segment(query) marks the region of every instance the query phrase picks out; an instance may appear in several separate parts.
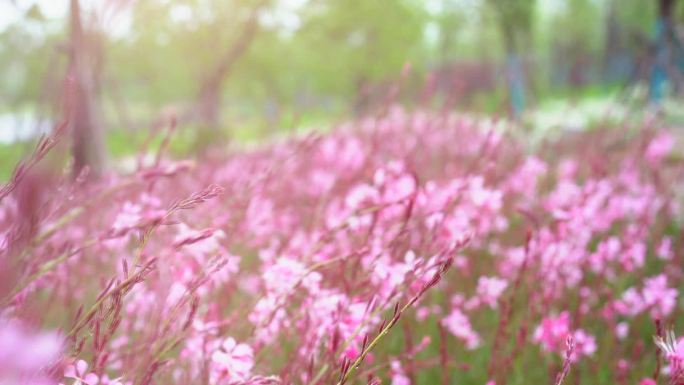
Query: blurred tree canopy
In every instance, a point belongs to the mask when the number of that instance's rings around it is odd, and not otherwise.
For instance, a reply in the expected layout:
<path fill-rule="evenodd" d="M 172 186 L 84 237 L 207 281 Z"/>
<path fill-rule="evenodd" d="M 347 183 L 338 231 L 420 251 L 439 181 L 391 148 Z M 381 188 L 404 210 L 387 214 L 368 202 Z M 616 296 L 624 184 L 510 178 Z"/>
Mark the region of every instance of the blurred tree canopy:
<path fill-rule="evenodd" d="M 398 80 L 403 67 L 410 62 L 413 83 L 421 83 L 435 74 L 442 93 L 453 84 L 443 76 L 459 77 L 469 92 L 477 92 L 479 83 L 483 92 L 508 92 L 511 104 L 519 97 L 521 106 L 553 90 L 597 84 L 629 83 L 635 79 L 644 57 L 651 53 L 659 3 L 636 0 L 169 0 L 110 0 L 101 2 L 83 2 L 84 29 L 102 35 L 102 98 L 104 119 L 108 128 L 145 128 L 164 109 L 170 106 L 190 125 L 223 127 L 232 119 L 267 121 L 267 126 L 278 127 L 288 115 L 334 114 L 342 111 L 365 112 Z M 50 0 L 17 0 L 10 5 L 18 16 L 0 28 L 0 67 L 5 75 L 0 78 L 0 98 L 8 111 L 25 110 L 45 116 L 56 116 L 61 84 L 68 64 L 68 14 L 50 15 L 43 11 Z M 674 19 L 683 20 L 684 4 L 676 1 Z M 495 84 L 496 91 L 484 84 Z"/>

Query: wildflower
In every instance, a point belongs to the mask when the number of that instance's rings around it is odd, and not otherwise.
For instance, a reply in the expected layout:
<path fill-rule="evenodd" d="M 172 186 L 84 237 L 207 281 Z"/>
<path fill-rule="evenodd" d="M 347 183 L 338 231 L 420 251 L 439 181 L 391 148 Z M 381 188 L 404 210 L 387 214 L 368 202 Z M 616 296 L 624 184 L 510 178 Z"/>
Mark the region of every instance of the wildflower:
<path fill-rule="evenodd" d="M 391 361 L 390 366 L 391 364 L 391 385 L 410 385 L 411 383 L 409 379 L 405 374 L 403 370 L 399 361 L 395 359 Z"/>
<path fill-rule="evenodd" d="M 585 356 L 591 356 L 596 352 L 597 348 L 595 337 L 587 333 L 581 329 L 577 329 L 572 335 L 575 345 L 576 352 L 577 352 Z"/>
<path fill-rule="evenodd" d="M 660 259 L 665 260 L 671 260 L 673 256 L 672 245 L 672 239 L 669 237 L 664 237 L 658 245 L 656 250 L 656 254 Z"/>
<path fill-rule="evenodd" d="M 678 295 L 677 289 L 668 287 L 667 277 L 663 274 L 645 279 L 643 288 L 639 290 L 633 287 L 626 290 L 622 295 L 621 299 L 615 303 L 617 311 L 625 315 L 635 316 L 643 312 L 648 311 L 653 319 L 661 319 L 669 315 L 675 308 Z"/>
<path fill-rule="evenodd" d="M 220 378 L 224 378 L 233 381 L 241 381 L 246 379 L 250 376 L 252 368 L 254 364 L 253 357 L 253 350 L 248 344 L 238 343 L 232 337 L 228 337 L 212 355 L 211 358 L 213 364 L 214 374 Z"/>
<path fill-rule="evenodd" d="M 466 348 L 470 349 L 474 349 L 480 346 L 480 337 L 472 328 L 471 324 L 467 316 L 461 312 L 458 308 L 454 308 L 448 316 L 442 320 L 442 324 L 455 336 L 463 340 L 466 344 Z"/>
<path fill-rule="evenodd" d="M 59 359 L 62 349 L 62 340 L 58 334 L 50 332 L 35 332 L 30 330 L 17 320 L 0 318 L 0 384 L 4 379 L 30 375 L 39 382 L 39 378 L 47 374 L 42 372 Z"/>
<path fill-rule="evenodd" d="M 570 323 L 570 314 L 566 311 L 556 316 L 545 317 L 535 331 L 533 337 L 533 342 L 540 344 L 544 351 L 554 352 L 561 355 L 566 352 L 568 338 L 572 340 L 573 344 L 572 354 L 570 358 L 574 363 L 580 355 L 587 356 L 593 355 L 597 348 L 594 336 L 591 335 L 581 329 L 572 330 Z"/>
<path fill-rule="evenodd" d="M 88 371 L 89 366 L 87 362 L 83 360 L 79 360 L 74 364 L 70 365 L 66 367 L 64 373 L 64 377 L 68 378 L 72 378 L 76 380 L 75 384 L 97 385 L 100 381 L 99 377 L 94 373 Z"/>
<path fill-rule="evenodd" d="M 535 331 L 533 337 L 533 342 L 540 344 L 543 350 L 547 351 L 560 352 L 564 351 L 564 342 L 570 333 L 570 316 L 568 312 L 563 312 L 557 316 L 553 316 L 545 317 Z"/>
<path fill-rule="evenodd" d="M 497 277 L 487 277 L 483 276 L 479 278 L 476 291 L 477 297 L 482 303 L 493 309 L 497 308 L 497 303 L 498 299 L 508 286 L 508 281 Z"/>
<path fill-rule="evenodd" d="M 321 279 L 320 273 L 314 272 L 307 274 L 307 270 L 304 264 L 294 259 L 286 257 L 281 257 L 272 265 L 267 268 L 263 273 L 262 278 L 266 286 L 268 292 L 280 295 L 288 292 L 294 288 L 297 283 L 301 281 L 302 286 L 312 291 L 316 290 Z"/>
<path fill-rule="evenodd" d="M 622 340 L 626 338 L 628 336 L 629 330 L 629 325 L 625 322 L 621 322 L 617 324 L 615 329 L 615 333 L 618 339 Z"/>
<path fill-rule="evenodd" d="M 684 339 L 677 339 L 673 331 L 670 330 L 666 332 L 664 337 L 658 336 L 654 337 L 654 341 L 656 345 L 663 353 L 669 365 L 669 376 L 672 384 L 678 385 L 684 383 Z"/>
<path fill-rule="evenodd" d="M 668 155 L 672 150 L 674 148 L 675 140 L 674 136 L 668 132 L 662 132 L 652 139 L 647 148 L 645 154 L 645 158 L 650 164 L 655 165 Z"/>

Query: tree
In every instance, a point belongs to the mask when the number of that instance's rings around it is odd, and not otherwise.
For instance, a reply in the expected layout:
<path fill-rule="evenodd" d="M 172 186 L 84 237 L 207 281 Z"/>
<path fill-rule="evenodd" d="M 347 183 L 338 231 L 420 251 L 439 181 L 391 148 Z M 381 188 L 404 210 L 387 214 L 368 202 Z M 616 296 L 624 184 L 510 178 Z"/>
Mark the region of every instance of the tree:
<path fill-rule="evenodd" d="M 216 130 L 220 127 L 220 114 L 222 90 L 226 80 L 233 69 L 236 63 L 246 52 L 252 43 L 259 29 L 259 11 L 266 5 L 267 1 L 263 0 L 259 0 L 248 9 L 246 18 L 243 23 L 233 43 L 219 52 L 218 59 L 213 63 L 211 68 L 201 84 L 197 100 L 197 114 L 200 124 L 204 127 Z"/>
<path fill-rule="evenodd" d="M 74 175 L 78 175 L 86 166 L 90 169 L 90 175 L 99 176 L 103 170 L 105 158 L 105 148 L 103 135 L 102 118 L 100 110 L 100 99 L 103 59 L 103 52 L 102 37 L 97 31 L 84 29 L 81 6 L 78 0 L 70 0 L 69 23 L 69 63 L 68 74 L 69 82 L 73 82 L 73 88 L 67 87 L 67 94 L 73 91 L 74 95 L 66 95 L 73 99 L 69 106 L 69 120 L 73 137 L 72 148 L 74 161 L 73 166 Z"/>
<path fill-rule="evenodd" d="M 682 76 L 680 67 L 678 61 L 681 61 L 684 55 L 684 49 L 675 29 L 674 15 L 675 11 L 676 0 L 658 0 L 658 14 L 655 28 L 655 32 L 653 56 L 653 61 L 650 78 L 649 96 L 651 103 L 658 104 L 663 98 L 668 79 L 681 89 Z"/>
<path fill-rule="evenodd" d="M 195 123 L 202 129 L 217 133 L 222 124 L 221 115 L 224 90 L 228 80 L 235 71 L 237 63 L 246 56 L 261 32 L 260 15 L 271 4 L 271 0 L 192 0 L 181 3 L 151 0 L 137 3 L 133 10 L 132 36 L 123 46 L 117 48 L 117 55 L 130 55 L 132 51 L 144 55 L 151 50 L 156 54 L 146 62 L 134 63 L 126 70 L 134 72 L 125 76 L 141 78 L 154 93 L 146 95 L 160 104 L 186 102 L 189 94 L 195 97 L 181 109 L 180 120 L 186 123 Z"/>
<path fill-rule="evenodd" d="M 535 0 L 487 0 L 496 16 L 504 45 L 506 54 L 505 64 L 509 103 L 509 111 L 514 118 L 519 118 L 525 108 L 526 100 L 527 79 L 526 79 L 523 53 L 531 51 L 533 17 L 535 5 Z"/>
<path fill-rule="evenodd" d="M 420 2 L 411 0 L 395 0 L 390 6 L 383 0 L 319 0 L 310 2 L 303 14 L 303 25 L 299 34 L 302 44 L 312 51 L 305 70 L 316 82 L 313 86 L 317 91 L 327 92 L 351 97 L 354 101 L 354 112 L 359 115 L 369 111 L 373 102 L 373 88 L 379 83 L 392 83 L 399 75 L 403 66 L 409 62 L 418 68 L 423 61 L 424 35 L 425 23 L 427 19 L 423 6 Z"/>
<path fill-rule="evenodd" d="M 551 71 L 555 72 L 555 79 L 561 79 L 565 84 L 575 88 L 585 86 L 590 80 L 592 59 L 600 56 L 603 29 L 601 27 L 603 23 L 601 5 L 593 0 L 567 0 L 559 10 L 548 18 L 548 25 L 545 35 L 549 37 L 553 58 L 551 62 Z"/>

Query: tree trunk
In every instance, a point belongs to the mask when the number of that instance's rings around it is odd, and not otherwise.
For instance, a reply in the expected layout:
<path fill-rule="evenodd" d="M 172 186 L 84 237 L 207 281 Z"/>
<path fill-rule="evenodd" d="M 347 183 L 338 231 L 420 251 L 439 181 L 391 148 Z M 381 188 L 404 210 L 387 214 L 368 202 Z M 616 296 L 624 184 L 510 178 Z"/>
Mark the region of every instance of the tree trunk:
<path fill-rule="evenodd" d="M 505 74 L 507 83 L 509 107 L 509 113 L 516 120 L 520 118 L 524 110 L 526 101 L 525 96 L 525 74 L 523 62 L 519 50 L 519 43 L 516 39 L 516 31 L 509 19 L 502 21 L 502 31 L 505 45 L 506 53 Z"/>
<path fill-rule="evenodd" d="M 658 18 L 656 24 L 653 58 L 653 62 L 649 84 L 649 99 L 652 104 L 659 104 L 664 97 L 666 86 L 668 82 L 668 68 L 672 63 L 671 57 L 672 45 L 672 37 L 674 33 L 673 18 L 673 11 L 676 0 L 658 0 Z"/>
<path fill-rule="evenodd" d="M 69 76 L 74 83 L 73 92 L 73 101 L 70 107 L 70 122 L 72 135 L 73 171 L 74 176 L 79 175 L 85 167 L 89 168 L 90 175 L 96 177 L 102 174 L 105 158 L 105 149 L 99 105 L 98 83 L 100 79 L 99 55 L 94 51 L 92 42 L 87 39 L 82 25 L 80 4 L 78 0 L 70 0 L 70 47 Z"/>
<path fill-rule="evenodd" d="M 203 129 L 219 130 L 220 126 L 220 107 L 222 99 L 221 96 L 221 89 L 224 82 L 220 82 L 207 84 L 201 91 L 198 100 L 198 106 L 197 106 L 199 117 L 199 122 L 202 128 Z"/>
<path fill-rule="evenodd" d="M 371 86 L 370 81 L 362 74 L 356 75 L 356 86 L 354 104 L 353 108 L 354 114 L 357 118 L 361 117 L 369 112 L 372 99 L 371 92 Z"/>
<path fill-rule="evenodd" d="M 220 130 L 220 112 L 222 100 L 222 89 L 224 84 L 235 64 L 245 53 L 251 44 L 258 30 L 258 17 L 260 9 L 267 1 L 260 1 L 252 10 L 242 29 L 240 34 L 232 46 L 224 53 L 209 74 L 203 81 L 197 99 L 196 112 L 198 121 L 203 129 L 209 129 L 215 131 Z"/>
<path fill-rule="evenodd" d="M 513 119 L 519 119 L 524 111 L 526 101 L 528 82 L 526 78 L 525 64 L 523 56 L 524 51 L 531 50 L 532 18 L 535 0 L 488 0 L 497 16 L 506 54 L 504 71 L 508 94 L 509 113 Z"/>
<path fill-rule="evenodd" d="M 621 28 L 616 13 L 616 2 L 611 0 L 608 6 L 608 15 L 605 24 L 605 38 L 603 51 L 602 72 L 602 78 L 605 83 L 612 83 L 621 80 L 624 76 L 622 64 L 624 60 Z"/>

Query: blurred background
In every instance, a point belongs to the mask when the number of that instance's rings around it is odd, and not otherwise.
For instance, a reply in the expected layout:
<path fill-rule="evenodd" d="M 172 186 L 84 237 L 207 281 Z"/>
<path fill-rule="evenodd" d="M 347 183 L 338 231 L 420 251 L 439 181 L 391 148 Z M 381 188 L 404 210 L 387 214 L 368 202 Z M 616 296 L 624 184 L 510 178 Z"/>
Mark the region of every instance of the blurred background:
<path fill-rule="evenodd" d="M 409 108 L 434 108 L 482 116 L 507 117 L 533 132 L 588 129 L 606 119 L 624 119 L 651 111 L 674 123 L 680 121 L 680 95 L 684 87 L 684 47 L 679 29 L 684 18 L 684 2 L 673 0 L 0 0 L 0 180 L 7 180 L 15 163 L 31 149 L 36 137 L 67 117 L 69 121 L 74 170 L 87 166 L 97 172 L 114 160 L 133 156 L 150 137 L 158 142 L 163 135 L 153 136 L 176 121 L 177 127 L 170 148 L 178 156 L 194 156 L 217 144 L 255 143 L 273 136 L 326 128 L 351 119 L 376 114 L 395 101 Z"/>

